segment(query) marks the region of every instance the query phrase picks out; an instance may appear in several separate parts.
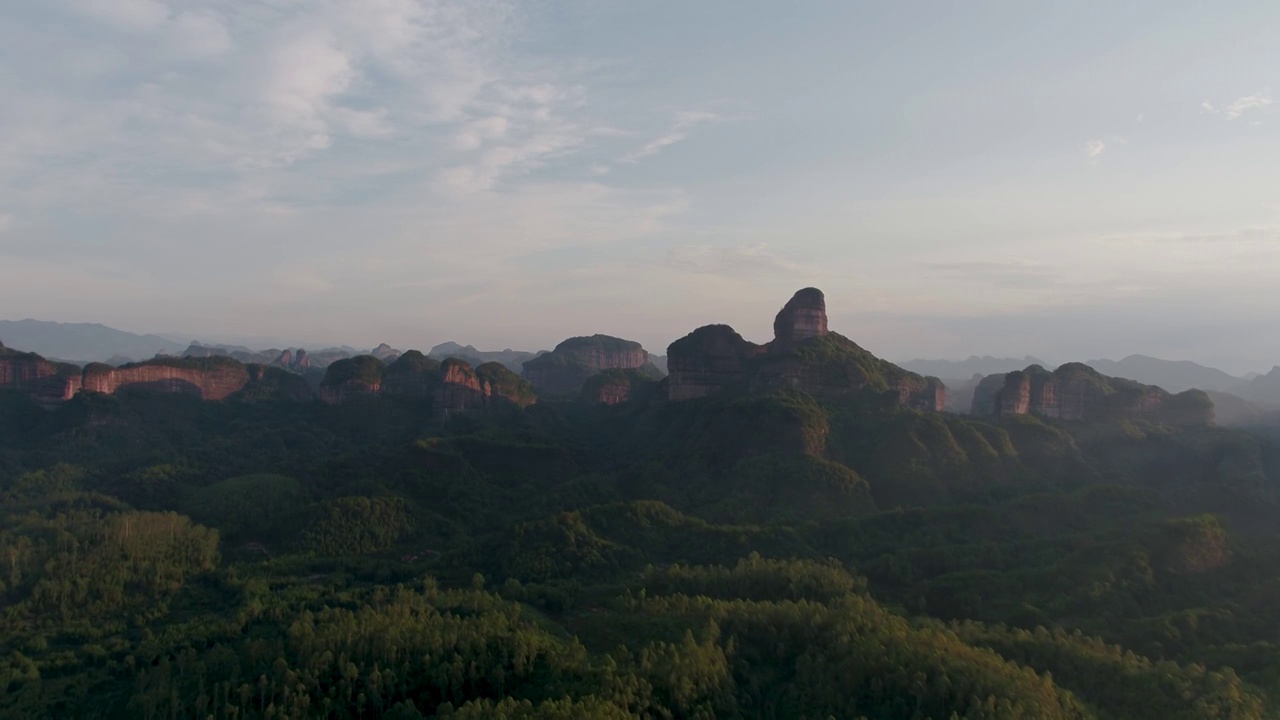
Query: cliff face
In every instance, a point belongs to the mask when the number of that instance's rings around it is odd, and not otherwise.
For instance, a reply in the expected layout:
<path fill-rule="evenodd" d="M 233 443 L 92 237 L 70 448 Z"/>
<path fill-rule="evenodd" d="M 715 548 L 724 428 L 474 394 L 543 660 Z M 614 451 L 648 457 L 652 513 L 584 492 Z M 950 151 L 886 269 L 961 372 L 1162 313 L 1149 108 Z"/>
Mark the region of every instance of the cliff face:
<path fill-rule="evenodd" d="M 823 294 L 818 289 L 806 288 L 796 293 L 774 319 L 775 339 L 766 345 L 752 344 L 726 325 L 708 325 L 673 343 L 668 350 L 668 399 L 682 401 L 731 390 L 767 393 L 793 388 L 821 398 L 839 397 L 869 391 L 891 394 L 901 403 L 921 410 L 938 411 L 945 405 L 945 387 L 936 378 L 924 378 L 877 358 L 847 338 L 829 331 Z"/>
<path fill-rule="evenodd" d="M 92 365 L 85 367 L 83 375 L 83 389 L 110 395 L 125 390 L 146 390 L 170 393 L 188 394 L 206 400 L 222 400 L 244 389 L 250 378 L 245 365 L 229 358 L 213 357 L 180 359 L 164 358 L 112 368 L 105 365 Z"/>
<path fill-rule="evenodd" d="M 50 407 L 70 399 L 80 390 L 82 378 L 78 367 L 49 361 L 33 353 L 23 353 L 10 350 L 0 344 L 0 387 L 16 390 L 25 394 L 41 406 Z"/>
<path fill-rule="evenodd" d="M 444 415 L 473 410 L 483 410 L 487 397 L 484 386 L 472 367 L 464 361 L 450 358 L 441 364 L 442 381 L 435 395 L 435 408 Z"/>
<path fill-rule="evenodd" d="M 1143 419 L 1175 425 L 1207 425 L 1213 422 L 1213 402 L 1201 391 L 1193 390 L 1173 395 L 1157 387 L 1105 376 L 1081 363 L 1068 363 L 1051 372 L 1037 365 L 1003 375 L 993 375 L 982 380 L 975 392 L 972 409 L 973 415 L 992 416 L 1033 414 L 1044 417 L 1067 420 L 1098 420 Z"/>
<path fill-rule="evenodd" d="M 813 337 L 825 336 L 829 332 L 826 311 L 824 294 L 816 288 L 806 288 L 797 292 L 778 314 L 775 319 L 774 326 L 775 344 L 783 345 L 795 343 Z"/>
<path fill-rule="evenodd" d="M 749 374 L 748 364 L 751 359 L 766 352 L 767 348 L 748 342 L 728 325 L 712 325 L 701 327 L 668 347 L 668 398 L 677 401 L 689 400 L 712 394 L 731 386 L 745 383 Z"/>
<path fill-rule="evenodd" d="M 524 362 L 522 374 L 538 393 L 552 395 L 576 395 L 589 377 L 607 369 L 636 369 L 650 367 L 648 354 L 639 343 L 599 334 L 593 336 L 571 338 L 561 343 L 552 351 Z M 655 376 L 659 374 L 654 367 L 652 371 Z"/>

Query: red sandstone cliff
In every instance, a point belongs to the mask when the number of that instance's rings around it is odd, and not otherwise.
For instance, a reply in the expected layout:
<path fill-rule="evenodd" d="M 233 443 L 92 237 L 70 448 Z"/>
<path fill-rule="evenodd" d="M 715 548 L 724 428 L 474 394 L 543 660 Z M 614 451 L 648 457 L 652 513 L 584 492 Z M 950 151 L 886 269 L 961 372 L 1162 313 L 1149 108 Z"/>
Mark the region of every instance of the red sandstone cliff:
<path fill-rule="evenodd" d="M 246 366 L 237 361 L 225 358 L 161 359 L 126 365 L 119 368 L 96 364 L 85 367 L 83 378 L 83 390 L 108 394 L 113 394 L 126 389 L 140 389 L 171 393 L 189 394 L 207 400 L 221 400 L 244 389 L 250 379 Z"/>
<path fill-rule="evenodd" d="M 656 377 L 661 374 L 649 363 L 649 355 L 639 343 L 609 336 L 597 334 L 593 336 L 570 338 L 561 343 L 552 351 L 524 362 L 522 374 L 538 393 L 550 395 L 575 395 L 579 393 L 585 381 L 592 376 L 609 369 L 645 369 Z"/>

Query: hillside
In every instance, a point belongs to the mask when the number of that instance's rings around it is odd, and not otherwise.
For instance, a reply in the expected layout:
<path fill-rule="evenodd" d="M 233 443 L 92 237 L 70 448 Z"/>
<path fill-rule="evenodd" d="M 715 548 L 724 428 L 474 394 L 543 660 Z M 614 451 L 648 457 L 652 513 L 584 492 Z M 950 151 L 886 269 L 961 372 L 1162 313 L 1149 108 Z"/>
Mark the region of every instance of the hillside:
<path fill-rule="evenodd" d="M 273 396 L 211 398 L 252 368 L 227 357 L 170 359 L 121 368 L 86 367 L 85 377 L 153 383 L 187 376 L 215 379 L 202 396 L 172 391 L 82 392 L 43 408 L 21 388 L 0 391 L 0 673 L 0 716 L 18 718 L 250 717 L 405 718 L 1031 718 L 1127 719 L 1272 718 L 1280 711 L 1280 618 L 1272 593 L 1280 579 L 1280 438 L 1141 415 L 1058 417 L 1028 412 L 965 418 L 911 401 L 923 377 L 880 359 L 827 327 L 819 293 L 802 290 L 779 314 L 770 346 L 750 346 L 726 326 L 709 326 L 672 345 L 672 377 L 658 379 L 636 368 L 608 368 L 590 377 L 573 398 L 536 397 L 529 383 L 498 363 L 441 362 L 411 350 L 389 362 L 367 355 L 333 363 L 322 386 L 332 403 Z M 1023 371 L 1030 383 L 1079 383 L 1122 401 L 1155 397 L 1149 389 L 1070 364 L 1056 371 Z M 682 372 L 712 392 L 670 395 Z M 0 350 L 30 367 L 46 367 L 34 356 Z M 441 413 L 442 396 L 460 410 Z"/>

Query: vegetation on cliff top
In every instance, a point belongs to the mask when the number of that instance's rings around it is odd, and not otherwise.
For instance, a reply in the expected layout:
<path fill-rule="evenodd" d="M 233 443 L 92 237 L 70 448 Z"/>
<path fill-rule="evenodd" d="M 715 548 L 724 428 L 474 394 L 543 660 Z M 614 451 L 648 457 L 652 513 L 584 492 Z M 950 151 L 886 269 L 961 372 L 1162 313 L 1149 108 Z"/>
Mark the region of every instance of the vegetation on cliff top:
<path fill-rule="evenodd" d="M 386 367 L 382 360 L 370 355 L 363 355 L 336 361 L 328 366 L 321 385 L 328 386 L 335 386 L 350 382 L 355 382 L 371 386 L 375 386 L 381 383 Z"/>

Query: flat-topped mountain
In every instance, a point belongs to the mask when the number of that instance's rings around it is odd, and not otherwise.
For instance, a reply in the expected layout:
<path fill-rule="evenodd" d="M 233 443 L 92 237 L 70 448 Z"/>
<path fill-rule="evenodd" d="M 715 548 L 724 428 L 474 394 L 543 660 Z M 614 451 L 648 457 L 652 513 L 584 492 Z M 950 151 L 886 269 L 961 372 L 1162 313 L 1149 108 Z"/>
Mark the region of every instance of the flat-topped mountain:
<path fill-rule="evenodd" d="M 894 394 L 900 403 L 925 410 L 940 411 L 945 403 L 945 386 L 935 378 L 926 378 L 876 357 L 847 338 L 829 330 L 823 293 L 815 288 L 805 288 L 796 293 L 774 319 L 774 341 L 763 345 L 752 344 L 727 325 L 703 326 L 668 347 L 668 398 L 674 401 L 689 400 L 727 391 L 758 392 L 797 389 L 822 398 L 843 396 L 867 390 Z"/>
<path fill-rule="evenodd" d="M 1204 391 L 1188 390 L 1174 395 L 1160 388 L 1125 379 L 1109 377 L 1082 363 L 1068 363 L 1051 372 L 1037 365 L 1002 375 L 992 375 L 982 380 L 974 392 L 972 414 L 979 416 L 1035 415 L 1066 420 L 1097 420 L 1142 419 L 1174 425 L 1208 425 L 1214 421 L 1213 403 Z"/>
<path fill-rule="evenodd" d="M 592 336 L 570 338 L 560 343 L 552 352 L 543 354 L 524 363 L 522 374 L 540 394 L 573 396 L 579 393 L 587 379 L 605 370 L 618 369 L 637 369 L 657 379 L 662 374 L 650 361 L 649 355 L 639 343 L 607 335 L 597 334 Z"/>

